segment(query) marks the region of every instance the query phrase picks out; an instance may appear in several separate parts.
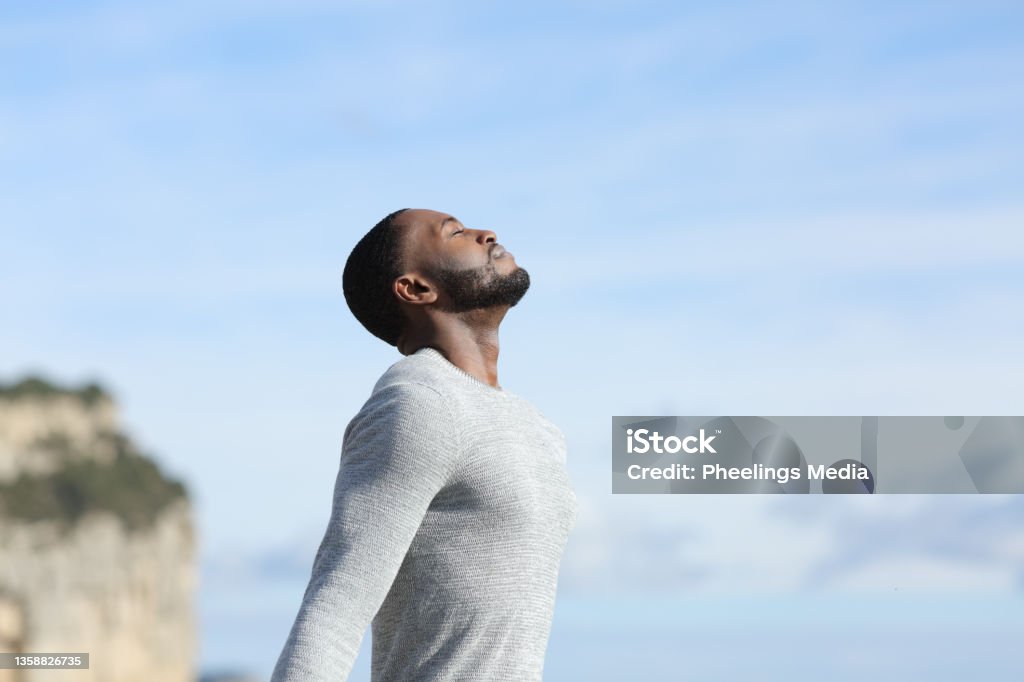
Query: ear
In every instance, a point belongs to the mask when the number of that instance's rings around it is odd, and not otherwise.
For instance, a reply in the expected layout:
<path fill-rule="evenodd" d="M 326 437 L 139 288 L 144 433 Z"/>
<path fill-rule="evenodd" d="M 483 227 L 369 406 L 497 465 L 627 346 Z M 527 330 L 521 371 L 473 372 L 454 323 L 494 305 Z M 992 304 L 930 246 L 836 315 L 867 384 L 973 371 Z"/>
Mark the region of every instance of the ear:
<path fill-rule="evenodd" d="M 439 296 L 435 286 L 417 273 L 413 272 L 402 275 L 394 280 L 392 287 L 394 293 L 400 301 L 416 305 L 421 305 L 435 302 Z"/>

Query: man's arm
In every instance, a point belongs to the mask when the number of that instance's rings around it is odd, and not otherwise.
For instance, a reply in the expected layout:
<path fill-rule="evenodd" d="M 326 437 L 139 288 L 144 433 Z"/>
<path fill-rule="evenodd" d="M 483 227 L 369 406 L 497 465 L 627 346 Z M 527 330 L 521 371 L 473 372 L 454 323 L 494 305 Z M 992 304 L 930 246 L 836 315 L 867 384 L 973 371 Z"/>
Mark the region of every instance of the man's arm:
<path fill-rule="evenodd" d="M 383 602 L 430 503 L 447 480 L 460 451 L 451 410 L 440 394 L 425 385 L 405 383 L 390 386 L 375 394 L 346 429 L 329 524 L 315 558 L 310 580 L 296 619 L 272 675 L 271 682 L 343 682 L 350 673 L 366 628 Z"/>

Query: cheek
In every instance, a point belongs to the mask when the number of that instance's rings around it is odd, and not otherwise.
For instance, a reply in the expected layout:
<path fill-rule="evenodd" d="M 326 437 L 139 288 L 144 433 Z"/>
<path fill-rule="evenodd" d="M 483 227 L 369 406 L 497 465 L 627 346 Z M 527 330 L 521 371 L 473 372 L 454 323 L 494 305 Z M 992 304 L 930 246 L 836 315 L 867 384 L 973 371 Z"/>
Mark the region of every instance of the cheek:
<path fill-rule="evenodd" d="M 464 246 L 454 247 L 437 256 L 437 267 L 449 270 L 466 270 L 477 269 L 493 265 L 487 253 L 474 245 L 468 244 Z"/>

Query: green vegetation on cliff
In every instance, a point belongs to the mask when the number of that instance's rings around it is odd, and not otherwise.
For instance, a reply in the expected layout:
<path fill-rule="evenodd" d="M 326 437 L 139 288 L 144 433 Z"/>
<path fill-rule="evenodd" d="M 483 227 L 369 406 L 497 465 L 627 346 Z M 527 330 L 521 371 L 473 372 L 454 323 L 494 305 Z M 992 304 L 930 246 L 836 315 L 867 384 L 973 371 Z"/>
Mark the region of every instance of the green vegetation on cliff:
<path fill-rule="evenodd" d="M 110 395 L 97 383 L 89 383 L 77 389 L 70 389 L 59 387 L 40 377 L 29 377 L 9 385 L 0 383 L 0 397 L 14 400 L 30 398 L 47 398 L 59 396 L 71 396 L 77 398 L 87 405 L 91 405 L 103 398 L 109 399 Z"/>
<path fill-rule="evenodd" d="M 61 464 L 57 470 L 44 474 L 24 472 L 9 481 L 0 481 L 0 517 L 25 521 L 56 520 L 64 530 L 69 530 L 86 514 L 92 511 L 105 511 L 116 515 L 130 532 L 150 528 L 163 510 L 174 501 L 189 496 L 183 484 L 164 475 L 153 460 L 138 451 L 129 439 L 120 433 L 102 433 L 97 447 L 102 449 L 103 456 L 76 451 L 67 437 L 57 431 L 36 441 L 36 448 L 56 454 Z M 10 386 L 0 386 L 0 398 L 15 400 L 64 395 L 74 395 L 88 405 L 108 395 L 94 383 L 77 390 L 62 389 L 40 379 L 26 379 Z"/>

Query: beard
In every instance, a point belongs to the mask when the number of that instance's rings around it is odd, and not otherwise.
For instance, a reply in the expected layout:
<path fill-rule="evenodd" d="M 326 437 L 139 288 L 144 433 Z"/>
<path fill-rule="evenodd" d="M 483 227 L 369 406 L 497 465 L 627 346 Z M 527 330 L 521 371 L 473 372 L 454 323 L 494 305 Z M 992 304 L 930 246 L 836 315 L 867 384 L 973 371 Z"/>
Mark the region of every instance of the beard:
<path fill-rule="evenodd" d="M 515 306 L 524 295 L 530 286 L 530 278 L 528 272 L 520 267 L 507 274 L 499 274 L 492 262 L 477 268 L 457 270 L 441 268 L 435 273 L 451 300 L 445 310 L 458 313 L 499 306 Z"/>

